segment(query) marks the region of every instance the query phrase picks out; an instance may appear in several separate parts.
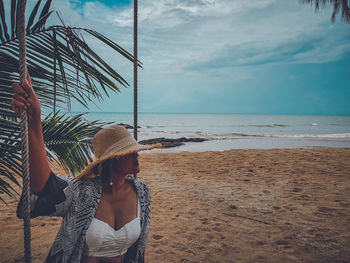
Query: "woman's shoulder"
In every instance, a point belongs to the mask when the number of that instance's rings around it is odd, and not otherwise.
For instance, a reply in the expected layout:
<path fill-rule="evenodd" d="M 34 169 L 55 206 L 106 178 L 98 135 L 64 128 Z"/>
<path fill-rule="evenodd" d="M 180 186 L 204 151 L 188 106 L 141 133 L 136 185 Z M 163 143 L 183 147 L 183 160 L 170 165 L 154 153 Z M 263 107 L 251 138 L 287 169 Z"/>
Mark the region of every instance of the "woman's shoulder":
<path fill-rule="evenodd" d="M 64 179 L 71 186 L 69 190 L 73 192 L 73 195 L 79 198 L 83 195 L 86 197 L 82 199 L 88 199 L 87 196 L 94 198 L 92 197 L 94 197 L 102 191 L 102 187 L 99 183 L 98 180 L 87 178 L 76 179 L 75 177 L 71 176 L 68 177 L 64 176 L 56 175 L 59 177 Z"/>

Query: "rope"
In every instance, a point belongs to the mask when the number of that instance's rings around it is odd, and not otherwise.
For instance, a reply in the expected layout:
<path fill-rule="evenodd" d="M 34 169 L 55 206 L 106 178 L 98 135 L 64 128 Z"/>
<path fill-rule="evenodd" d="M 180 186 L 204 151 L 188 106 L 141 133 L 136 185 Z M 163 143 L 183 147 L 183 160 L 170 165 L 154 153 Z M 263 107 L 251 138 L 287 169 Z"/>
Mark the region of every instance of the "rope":
<path fill-rule="evenodd" d="M 20 116 L 21 135 L 22 143 L 22 163 L 23 185 L 23 193 L 22 191 L 24 210 L 24 238 L 25 260 L 26 263 L 31 263 L 31 243 L 30 220 L 30 188 L 29 165 L 29 161 L 28 132 L 27 111 L 22 110 Z M 25 12 L 26 0 L 21 0 L 18 2 L 17 33 L 19 40 L 19 62 L 20 82 L 22 83 L 27 77 L 26 54 L 25 24 Z"/>

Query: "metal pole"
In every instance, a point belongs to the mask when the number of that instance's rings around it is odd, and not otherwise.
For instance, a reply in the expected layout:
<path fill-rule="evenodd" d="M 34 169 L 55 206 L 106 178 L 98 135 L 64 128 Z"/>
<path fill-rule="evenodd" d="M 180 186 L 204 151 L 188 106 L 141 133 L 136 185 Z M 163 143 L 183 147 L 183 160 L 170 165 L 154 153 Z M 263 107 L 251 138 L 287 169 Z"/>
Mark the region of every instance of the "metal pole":
<path fill-rule="evenodd" d="M 138 62 L 137 49 L 137 35 L 138 15 L 138 0 L 134 0 L 134 137 L 137 142 L 138 138 L 137 134 L 138 120 L 138 94 L 138 90 L 137 86 L 138 82 L 137 77 L 137 66 Z"/>

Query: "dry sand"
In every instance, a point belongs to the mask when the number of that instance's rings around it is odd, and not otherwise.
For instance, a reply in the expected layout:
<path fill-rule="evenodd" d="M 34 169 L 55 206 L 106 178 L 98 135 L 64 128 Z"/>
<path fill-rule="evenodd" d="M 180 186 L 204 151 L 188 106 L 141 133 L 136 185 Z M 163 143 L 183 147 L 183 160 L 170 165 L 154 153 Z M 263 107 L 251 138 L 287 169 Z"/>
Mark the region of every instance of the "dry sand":
<path fill-rule="evenodd" d="M 151 225 L 146 253 L 146 262 L 341 262 L 350 262 L 350 148 L 315 148 L 311 149 L 236 150 L 222 152 L 184 153 L 147 153 L 140 156 L 141 172 L 138 177 L 151 187 L 152 205 Z M 22 221 L 15 217 L 16 200 L 8 200 L 8 207 L 0 204 L 0 262 L 23 262 L 23 238 Z M 45 258 L 58 230 L 61 218 L 39 218 L 32 220 L 32 248 L 33 262 L 42 262 Z"/>

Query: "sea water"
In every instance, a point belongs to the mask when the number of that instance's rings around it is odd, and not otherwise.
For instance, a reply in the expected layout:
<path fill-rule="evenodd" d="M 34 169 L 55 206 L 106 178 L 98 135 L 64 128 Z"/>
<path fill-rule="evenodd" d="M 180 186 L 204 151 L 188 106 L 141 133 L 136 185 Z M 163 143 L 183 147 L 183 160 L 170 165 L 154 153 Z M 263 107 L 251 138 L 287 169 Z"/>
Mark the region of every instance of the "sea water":
<path fill-rule="evenodd" d="M 197 151 L 217 151 L 233 149 L 261 149 L 284 148 L 332 147 L 350 147 L 350 116 L 299 115 L 250 115 L 228 114 L 170 114 L 148 113 L 139 113 L 138 118 L 138 141 L 142 140 L 161 137 L 170 138 L 179 138 L 183 137 L 192 138 L 204 138 L 209 140 L 202 142 L 191 142 L 179 147 L 157 150 L 164 152 Z M 107 122 L 121 123 L 133 125 L 133 113 L 87 113 L 84 118 L 91 121 L 96 120 Z"/>

